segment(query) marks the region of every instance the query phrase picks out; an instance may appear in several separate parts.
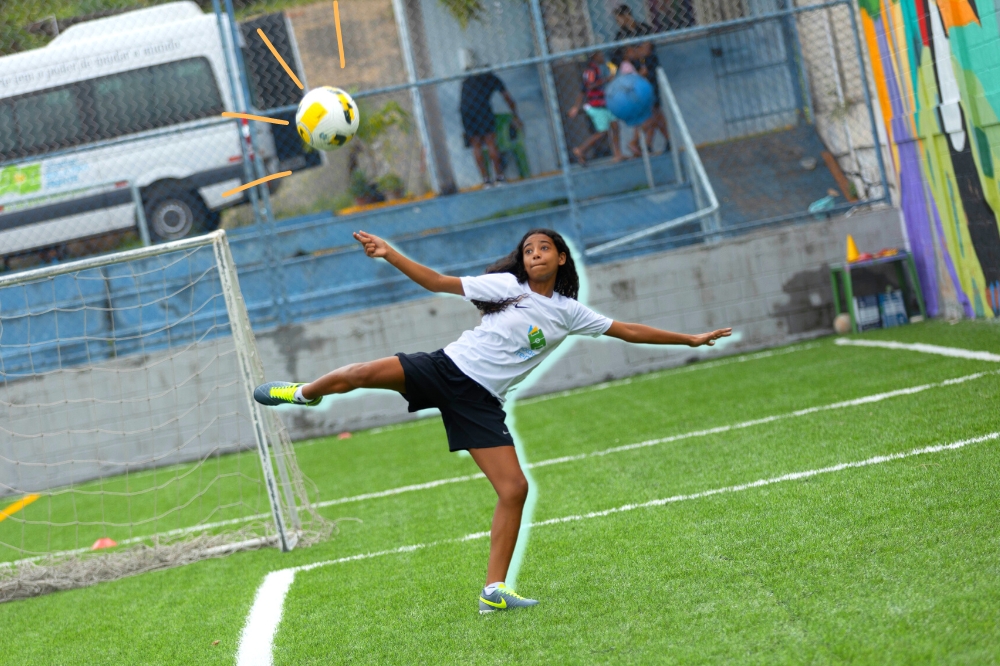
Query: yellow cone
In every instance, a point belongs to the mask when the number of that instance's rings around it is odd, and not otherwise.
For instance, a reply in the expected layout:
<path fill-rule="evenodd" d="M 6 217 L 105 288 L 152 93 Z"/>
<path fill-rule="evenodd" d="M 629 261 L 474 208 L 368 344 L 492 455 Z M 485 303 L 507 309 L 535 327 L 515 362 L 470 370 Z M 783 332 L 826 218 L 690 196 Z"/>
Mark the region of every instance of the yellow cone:
<path fill-rule="evenodd" d="M 853 238 L 850 234 L 847 237 L 847 246 L 846 259 L 849 264 L 858 260 L 859 254 L 857 247 Z"/>

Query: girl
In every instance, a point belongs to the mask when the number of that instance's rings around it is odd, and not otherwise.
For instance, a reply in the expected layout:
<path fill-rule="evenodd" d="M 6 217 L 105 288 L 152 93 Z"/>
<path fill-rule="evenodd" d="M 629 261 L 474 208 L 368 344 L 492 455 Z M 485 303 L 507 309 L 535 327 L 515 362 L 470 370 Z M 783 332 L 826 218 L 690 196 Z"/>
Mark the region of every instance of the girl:
<path fill-rule="evenodd" d="M 678 334 L 639 324 L 615 322 L 578 303 L 579 280 L 569 248 L 559 233 L 548 229 L 529 230 L 512 253 L 490 266 L 484 276 L 460 278 L 442 275 L 401 255 L 382 239 L 359 230 L 354 236 L 370 258 L 383 258 L 419 285 L 433 292 L 455 294 L 473 302 L 483 315 L 481 324 L 441 350 L 430 353 L 403 354 L 339 368 L 310 383 L 271 382 L 255 388 L 254 397 L 261 404 L 272 406 L 281 404 L 318 405 L 325 395 L 346 393 L 362 387 L 397 391 L 407 400 L 410 412 L 435 407 L 440 409 L 451 451 L 467 450 L 496 490 L 498 501 L 493 518 L 486 584 L 479 598 L 480 613 L 534 605 L 539 602 L 519 596 L 503 584 L 514 551 L 528 490 L 502 410 L 505 396 L 571 334 L 606 335 L 634 343 L 702 346 L 731 334 L 730 328 L 697 335 Z"/>

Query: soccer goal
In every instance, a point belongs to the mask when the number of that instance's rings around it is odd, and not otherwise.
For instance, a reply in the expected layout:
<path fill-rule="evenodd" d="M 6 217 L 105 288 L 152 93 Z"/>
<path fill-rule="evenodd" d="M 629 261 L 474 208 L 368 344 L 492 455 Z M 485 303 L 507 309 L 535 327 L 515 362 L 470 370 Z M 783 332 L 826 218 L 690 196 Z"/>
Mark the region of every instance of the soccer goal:
<path fill-rule="evenodd" d="M 330 525 L 312 507 L 286 431 L 273 411 L 262 409 L 252 400 L 252 388 L 263 381 L 263 371 L 224 232 L 0 277 L 0 601 L 91 583 L 269 544 L 286 550 L 329 534 Z"/>

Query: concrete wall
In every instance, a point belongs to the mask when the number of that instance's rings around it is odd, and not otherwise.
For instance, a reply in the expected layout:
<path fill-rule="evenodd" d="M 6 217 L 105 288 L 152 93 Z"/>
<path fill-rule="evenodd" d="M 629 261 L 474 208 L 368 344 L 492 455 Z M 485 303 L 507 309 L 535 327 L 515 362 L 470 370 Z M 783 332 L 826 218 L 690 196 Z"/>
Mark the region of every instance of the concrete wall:
<path fill-rule="evenodd" d="M 703 245 L 588 268 L 589 297 L 584 300 L 594 309 L 619 320 L 634 321 L 678 331 L 697 332 L 731 325 L 735 331 L 733 342 L 710 351 L 628 345 L 612 339 L 577 339 L 564 345 L 567 351 L 531 378 L 535 383 L 520 390 L 521 397 L 570 388 L 681 364 L 693 359 L 777 345 L 832 331 L 833 310 L 828 265 L 843 260 L 846 234 L 853 234 L 859 246 L 868 250 L 903 246 L 898 211 L 888 209 L 853 216 L 765 230 L 713 245 Z M 433 351 L 456 339 L 462 331 L 478 323 L 478 311 L 458 297 L 440 296 L 284 328 L 258 337 L 257 342 L 268 377 L 305 381 L 341 365 L 390 355 L 396 352 Z M 290 408 L 282 414 L 294 440 L 385 424 L 409 418 L 403 398 L 389 392 L 367 391 L 326 400 L 320 409 Z"/>
<path fill-rule="evenodd" d="M 97 364 L 43 373 L 28 379 L 4 382 L 0 388 L 0 496 L 28 493 L 144 469 L 200 459 L 255 446 L 254 432 L 231 338 L 221 336 L 211 341 L 147 355 L 136 355 Z"/>

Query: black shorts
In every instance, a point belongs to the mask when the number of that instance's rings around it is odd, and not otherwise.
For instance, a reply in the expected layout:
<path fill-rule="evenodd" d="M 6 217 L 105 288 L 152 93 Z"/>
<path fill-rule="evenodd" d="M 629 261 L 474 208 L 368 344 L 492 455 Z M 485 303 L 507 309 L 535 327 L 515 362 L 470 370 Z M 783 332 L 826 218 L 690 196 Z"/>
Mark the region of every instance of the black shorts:
<path fill-rule="evenodd" d="M 496 121 L 495 114 L 488 109 L 484 111 L 466 111 L 461 114 L 466 145 L 469 148 L 471 138 L 480 138 L 495 133 L 496 129 Z"/>
<path fill-rule="evenodd" d="M 514 441 L 505 424 L 505 414 L 498 399 L 483 387 L 463 373 L 441 349 L 431 353 L 418 352 L 413 354 L 397 353 L 404 371 L 406 392 L 403 397 L 407 400 L 409 412 L 438 407 L 441 413 L 451 451 L 514 445 Z"/>

